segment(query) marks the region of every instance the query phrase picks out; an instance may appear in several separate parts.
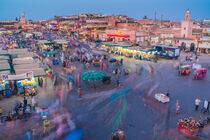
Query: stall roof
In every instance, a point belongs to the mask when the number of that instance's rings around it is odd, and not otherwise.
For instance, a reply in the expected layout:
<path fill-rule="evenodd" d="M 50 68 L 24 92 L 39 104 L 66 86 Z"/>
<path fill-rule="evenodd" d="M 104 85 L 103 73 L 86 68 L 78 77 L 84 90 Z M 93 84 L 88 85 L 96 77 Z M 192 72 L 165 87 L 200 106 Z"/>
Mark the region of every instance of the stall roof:
<path fill-rule="evenodd" d="M 9 56 L 0 56 L 0 60 L 9 60 Z"/>
<path fill-rule="evenodd" d="M 38 42 L 39 44 L 50 43 L 49 41 L 45 40 L 38 40 Z"/>
<path fill-rule="evenodd" d="M 0 56 L 4 55 L 8 55 L 8 54 L 7 50 L 0 50 Z"/>
<path fill-rule="evenodd" d="M 10 71 L 0 71 L 0 76 L 4 74 L 5 74 L 9 75 L 10 73 Z"/>
<path fill-rule="evenodd" d="M 40 68 L 40 65 L 36 63 L 28 63 L 28 64 L 14 65 L 15 72 L 17 70 L 23 69 L 27 69 L 32 68 L 32 69 L 36 68 Z"/>
<path fill-rule="evenodd" d="M 23 74 L 28 72 L 33 71 L 34 76 L 36 77 L 41 76 L 45 76 L 46 75 L 45 71 L 41 68 L 37 68 L 33 69 L 25 69 L 15 70 L 16 75 Z"/>
<path fill-rule="evenodd" d="M 5 64 L 0 64 L 0 71 L 5 71 L 10 70 L 10 65 L 7 63 L 3 63 Z"/>
<path fill-rule="evenodd" d="M 59 54 L 59 52 L 57 51 L 48 51 L 43 53 L 45 55 L 46 55 Z"/>
<path fill-rule="evenodd" d="M 28 52 L 27 48 L 23 48 L 25 49 L 9 49 L 8 52 L 10 54 L 23 54 Z"/>
<path fill-rule="evenodd" d="M 24 64 L 29 64 L 34 63 L 36 62 L 32 59 L 31 61 L 31 59 L 25 60 L 15 60 L 14 58 L 13 63 L 13 64 L 17 65 Z"/>
<path fill-rule="evenodd" d="M 69 42 L 65 40 L 54 40 L 56 43 L 61 44 L 68 44 Z"/>
<path fill-rule="evenodd" d="M 36 54 L 29 52 L 22 54 L 18 54 L 17 57 L 18 58 L 33 57 L 37 55 Z"/>
<path fill-rule="evenodd" d="M 8 63 L 8 60 L 0 60 L 0 64 L 3 64 Z"/>

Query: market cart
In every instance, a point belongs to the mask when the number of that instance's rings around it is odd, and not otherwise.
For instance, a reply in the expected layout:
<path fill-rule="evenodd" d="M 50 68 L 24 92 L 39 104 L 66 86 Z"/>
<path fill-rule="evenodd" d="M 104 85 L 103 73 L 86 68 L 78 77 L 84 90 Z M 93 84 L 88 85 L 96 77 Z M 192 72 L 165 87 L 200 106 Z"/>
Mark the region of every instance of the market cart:
<path fill-rule="evenodd" d="M 169 97 L 161 93 L 157 93 L 156 95 L 155 93 L 155 99 L 159 101 L 159 102 L 166 103 L 170 101 Z"/>
<path fill-rule="evenodd" d="M 178 124 L 178 128 L 179 132 L 180 132 L 186 136 L 190 137 L 193 138 L 191 137 L 196 137 L 198 134 L 202 132 L 204 128 L 203 125 L 202 125 L 198 122 L 195 121 L 194 118 L 190 117 L 189 119 L 187 118 L 180 120 L 179 120 Z"/>

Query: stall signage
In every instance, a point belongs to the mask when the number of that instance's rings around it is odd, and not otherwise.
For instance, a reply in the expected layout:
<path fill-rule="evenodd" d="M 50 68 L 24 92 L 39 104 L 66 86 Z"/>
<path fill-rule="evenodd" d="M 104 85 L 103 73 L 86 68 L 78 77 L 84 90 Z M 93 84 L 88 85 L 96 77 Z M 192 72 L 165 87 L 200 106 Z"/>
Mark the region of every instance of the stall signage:
<path fill-rule="evenodd" d="M 12 75 L 2 74 L 1 77 L 2 80 L 15 80 L 26 79 L 34 77 L 33 76 L 33 71 L 28 72 L 23 74 L 16 75 Z"/>

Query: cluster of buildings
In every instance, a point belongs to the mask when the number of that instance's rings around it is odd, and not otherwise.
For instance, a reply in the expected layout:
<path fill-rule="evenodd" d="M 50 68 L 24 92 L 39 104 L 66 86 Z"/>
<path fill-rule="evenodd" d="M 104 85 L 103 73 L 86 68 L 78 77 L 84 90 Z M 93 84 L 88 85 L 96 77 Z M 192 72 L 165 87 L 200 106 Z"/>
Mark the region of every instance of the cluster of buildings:
<path fill-rule="evenodd" d="M 79 38 L 113 42 L 129 42 L 130 44 L 134 44 L 141 47 L 152 47 L 156 45 L 180 46 L 181 48 L 186 49 L 193 50 L 197 49 L 202 52 L 206 53 L 210 52 L 210 19 L 206 19 L 203 21 L 196 21 L 191 19 L 191 13 L 188 9 L 185 14 L 185 18 L 180 22 L 175 22 L 171 20 L 163 20 L 149 19 L 145 18 L 141 20 L 130 18 L 125 15 L 112 15 L 90 14 L 86 13 L 78 15 L 66 16 L 56 16 L 52 19 L 44 21 L 27 21 L 23 13 L 19 21 L 0 21 L 0 31 L 8 28 L 25 29 L 33 29 L 35 28 L 40 29 L 42 28 L 66 32 L 72 34 L 76 33 Z"/>

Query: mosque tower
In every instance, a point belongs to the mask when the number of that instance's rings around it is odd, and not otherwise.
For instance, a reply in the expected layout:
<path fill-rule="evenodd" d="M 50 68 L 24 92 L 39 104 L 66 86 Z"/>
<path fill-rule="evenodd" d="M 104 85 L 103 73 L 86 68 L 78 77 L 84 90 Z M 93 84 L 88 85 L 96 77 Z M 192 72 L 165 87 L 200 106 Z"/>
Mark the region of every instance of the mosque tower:
<path fill-rule="evenodd" d="M 193 21 L 190 19 L 191 13 L 188 9 L 185 14 L 185 18 L 186 19 L 182 20 L 181 25 L 181 37 L 186 38 L 188 38 L 192 36 L 192 33 Z"/>

